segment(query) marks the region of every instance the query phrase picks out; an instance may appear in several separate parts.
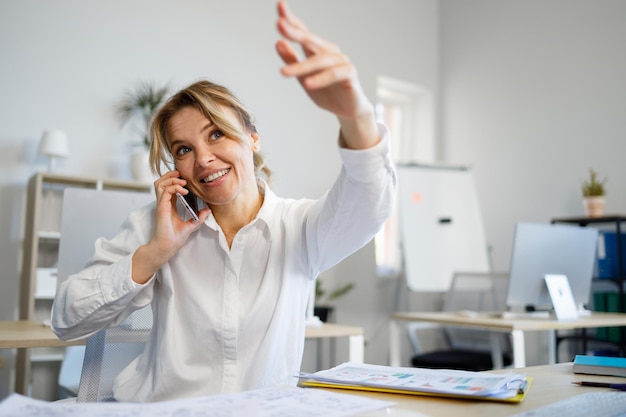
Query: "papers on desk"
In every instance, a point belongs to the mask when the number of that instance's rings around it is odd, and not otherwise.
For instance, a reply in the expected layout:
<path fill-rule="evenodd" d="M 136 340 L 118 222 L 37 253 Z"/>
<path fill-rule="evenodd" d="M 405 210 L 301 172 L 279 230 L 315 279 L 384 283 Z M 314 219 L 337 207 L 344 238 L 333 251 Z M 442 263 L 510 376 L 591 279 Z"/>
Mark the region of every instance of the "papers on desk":
<path fill-rule="evenodd" d="M 388 407 L 395 403 L 375 400 L 359 396 L 340 394 L 322 390 L 315 390 L 286 386 L 248 391 L 232 394 L 226 394 L 170 401 L 150 403 L 124 403 L 104 402 L 100 403 L 46 402 L 15 394 L 0 403 L 0 417 L 38 417 L 42 416 L 55 417 L 81 416 L 100 417 L 168 417 L 179 416 L 210 417 L 244 416 L 249 417 L 290 416 L 310 416 L 339 417 L 350 416 Z"/>
<path fill-rule="evenodd" d="M 364 364 L 346 363 L 330 369 L 300 376 L 305 380 L 300 385 L 307 387 L 328 387 L 410 394 L 511 402 L 521 402 L 525 396 L 529 386 L 527 378 L 523 374 L 509 373 L 498 374 L 494 373 L 447 370 L 437 370 L 421 368 L 394 367 Z"/>

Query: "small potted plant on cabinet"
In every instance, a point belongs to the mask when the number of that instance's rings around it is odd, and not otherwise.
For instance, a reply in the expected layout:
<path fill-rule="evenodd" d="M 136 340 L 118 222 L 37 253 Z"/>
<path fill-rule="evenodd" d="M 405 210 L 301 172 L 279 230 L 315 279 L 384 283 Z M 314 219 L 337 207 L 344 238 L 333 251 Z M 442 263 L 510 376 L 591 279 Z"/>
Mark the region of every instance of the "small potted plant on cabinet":
<path fill-rule="evenodd" d="M 322 285 L 322 283 L 319 278 L 316 281 L 315 293 L 316 295 L 315 299 L 314 314 L 323 322 L 327 322 L 334 309 L 332 302 L 348 293 L 354 288 L 355 284 L 353 283 L 349 283 L 339 288 L 338 288 L 327 294 Z"/>
<path fill-rule="evenodd" d="M 583 205 L 584 203 L 585 213 L 587 217 L 602 217 L 605 213 L 605 197 L 606 191 L 605 187 L 607 180 L 607 178 L 600 179 L 597 172 L 591 168 L 589 170 L 589 178 L 582 183 Z"/>
<path fill-rule="evenodd" d="M 135 119 L 140 119 L 139 132 L 141 135 L 141 142 L 135 146 L 131 155 L 131 169 L 134 177 L 137 181 L 144 182 L 152 182 L 154 179 L 150 170 L 148 162 L 148 155 L 151 142 L 150 135 L 150 127 L 152 120 L 158 109 L 164 102 L 167 96 L 169 90 L 167 86 L 160 87 L 147 82 L 142 82 L 136 86 L 134 90 L 128 90 L 123 98 L 118 105 L 117 112 L 123 125 Z"/>

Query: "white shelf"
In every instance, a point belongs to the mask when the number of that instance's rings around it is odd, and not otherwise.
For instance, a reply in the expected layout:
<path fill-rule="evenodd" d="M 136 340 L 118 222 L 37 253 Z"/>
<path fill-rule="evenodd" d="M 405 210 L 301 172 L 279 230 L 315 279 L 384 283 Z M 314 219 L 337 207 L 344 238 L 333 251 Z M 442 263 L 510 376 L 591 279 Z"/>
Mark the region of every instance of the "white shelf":
<path fill-rule="evenodd" d="M 56 231 L 39 231 L 37 236 L 41 239 L 55 240 L 59 240 L 61 236 L 60 232 Z"/>
<path fill-rule="evenodd" d="M 33 353 L 30 358 L 32 363 L 33 362 L 57 362 L 62 361 L 64 357 L 64 353 L 49 353 L 41 354 Z"/>

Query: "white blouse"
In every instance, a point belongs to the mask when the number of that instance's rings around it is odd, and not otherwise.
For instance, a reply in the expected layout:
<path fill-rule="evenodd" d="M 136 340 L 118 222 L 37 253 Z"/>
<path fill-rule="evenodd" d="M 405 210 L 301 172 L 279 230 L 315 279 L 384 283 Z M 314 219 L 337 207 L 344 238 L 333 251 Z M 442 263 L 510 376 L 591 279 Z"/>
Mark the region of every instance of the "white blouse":
<path fill-rule="evenodd" d="M 95 252 L 86 269 L 66 279 L 59 289 L 53 306 L 52 329 L 61 338 L 67 340 L 88 336 L 103 328 L 120 323 L 132 312 L 151 303 L 154 323 L 144 352 L 117 377 L 113 392 L 119 401 L 156 401 L 246 390 L 275 385 L 296 383 L 304 347 L 305 314 L 309 293 L 318 274 L 331 267 L 369 242 L 391 213 L 397 176 L 390 158 L 388 130 L 380 124 L 382 141 L 374 147 L 364 150 L 339 149 L 344 166 L 333 187 L 319 200 L 279 198 L 264 184 L 264 202 L 256 218 L 237 233 L 230 249 L 223 234 L 212 214 L 176 254 L 143 286 L 131 280 L 131 261 L 134 251 L 149 240 L 153 229 L 155 212 L 154 203 L 131 213 L 118 234 L 110 240 L 97 239 Z"/>

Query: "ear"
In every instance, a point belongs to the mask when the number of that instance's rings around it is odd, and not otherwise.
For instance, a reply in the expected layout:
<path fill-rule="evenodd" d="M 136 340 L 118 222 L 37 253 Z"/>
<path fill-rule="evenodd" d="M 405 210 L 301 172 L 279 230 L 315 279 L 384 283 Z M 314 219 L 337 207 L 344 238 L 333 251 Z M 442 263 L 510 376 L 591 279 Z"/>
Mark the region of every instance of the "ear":
<path fill-rule="evenodd" d="M 252 133 L 250 133 L 251 144 L 251 148 L 253 151 L 257 152 L 259 151 L 261 147 L 259 134 L 255 132 Z"/>

